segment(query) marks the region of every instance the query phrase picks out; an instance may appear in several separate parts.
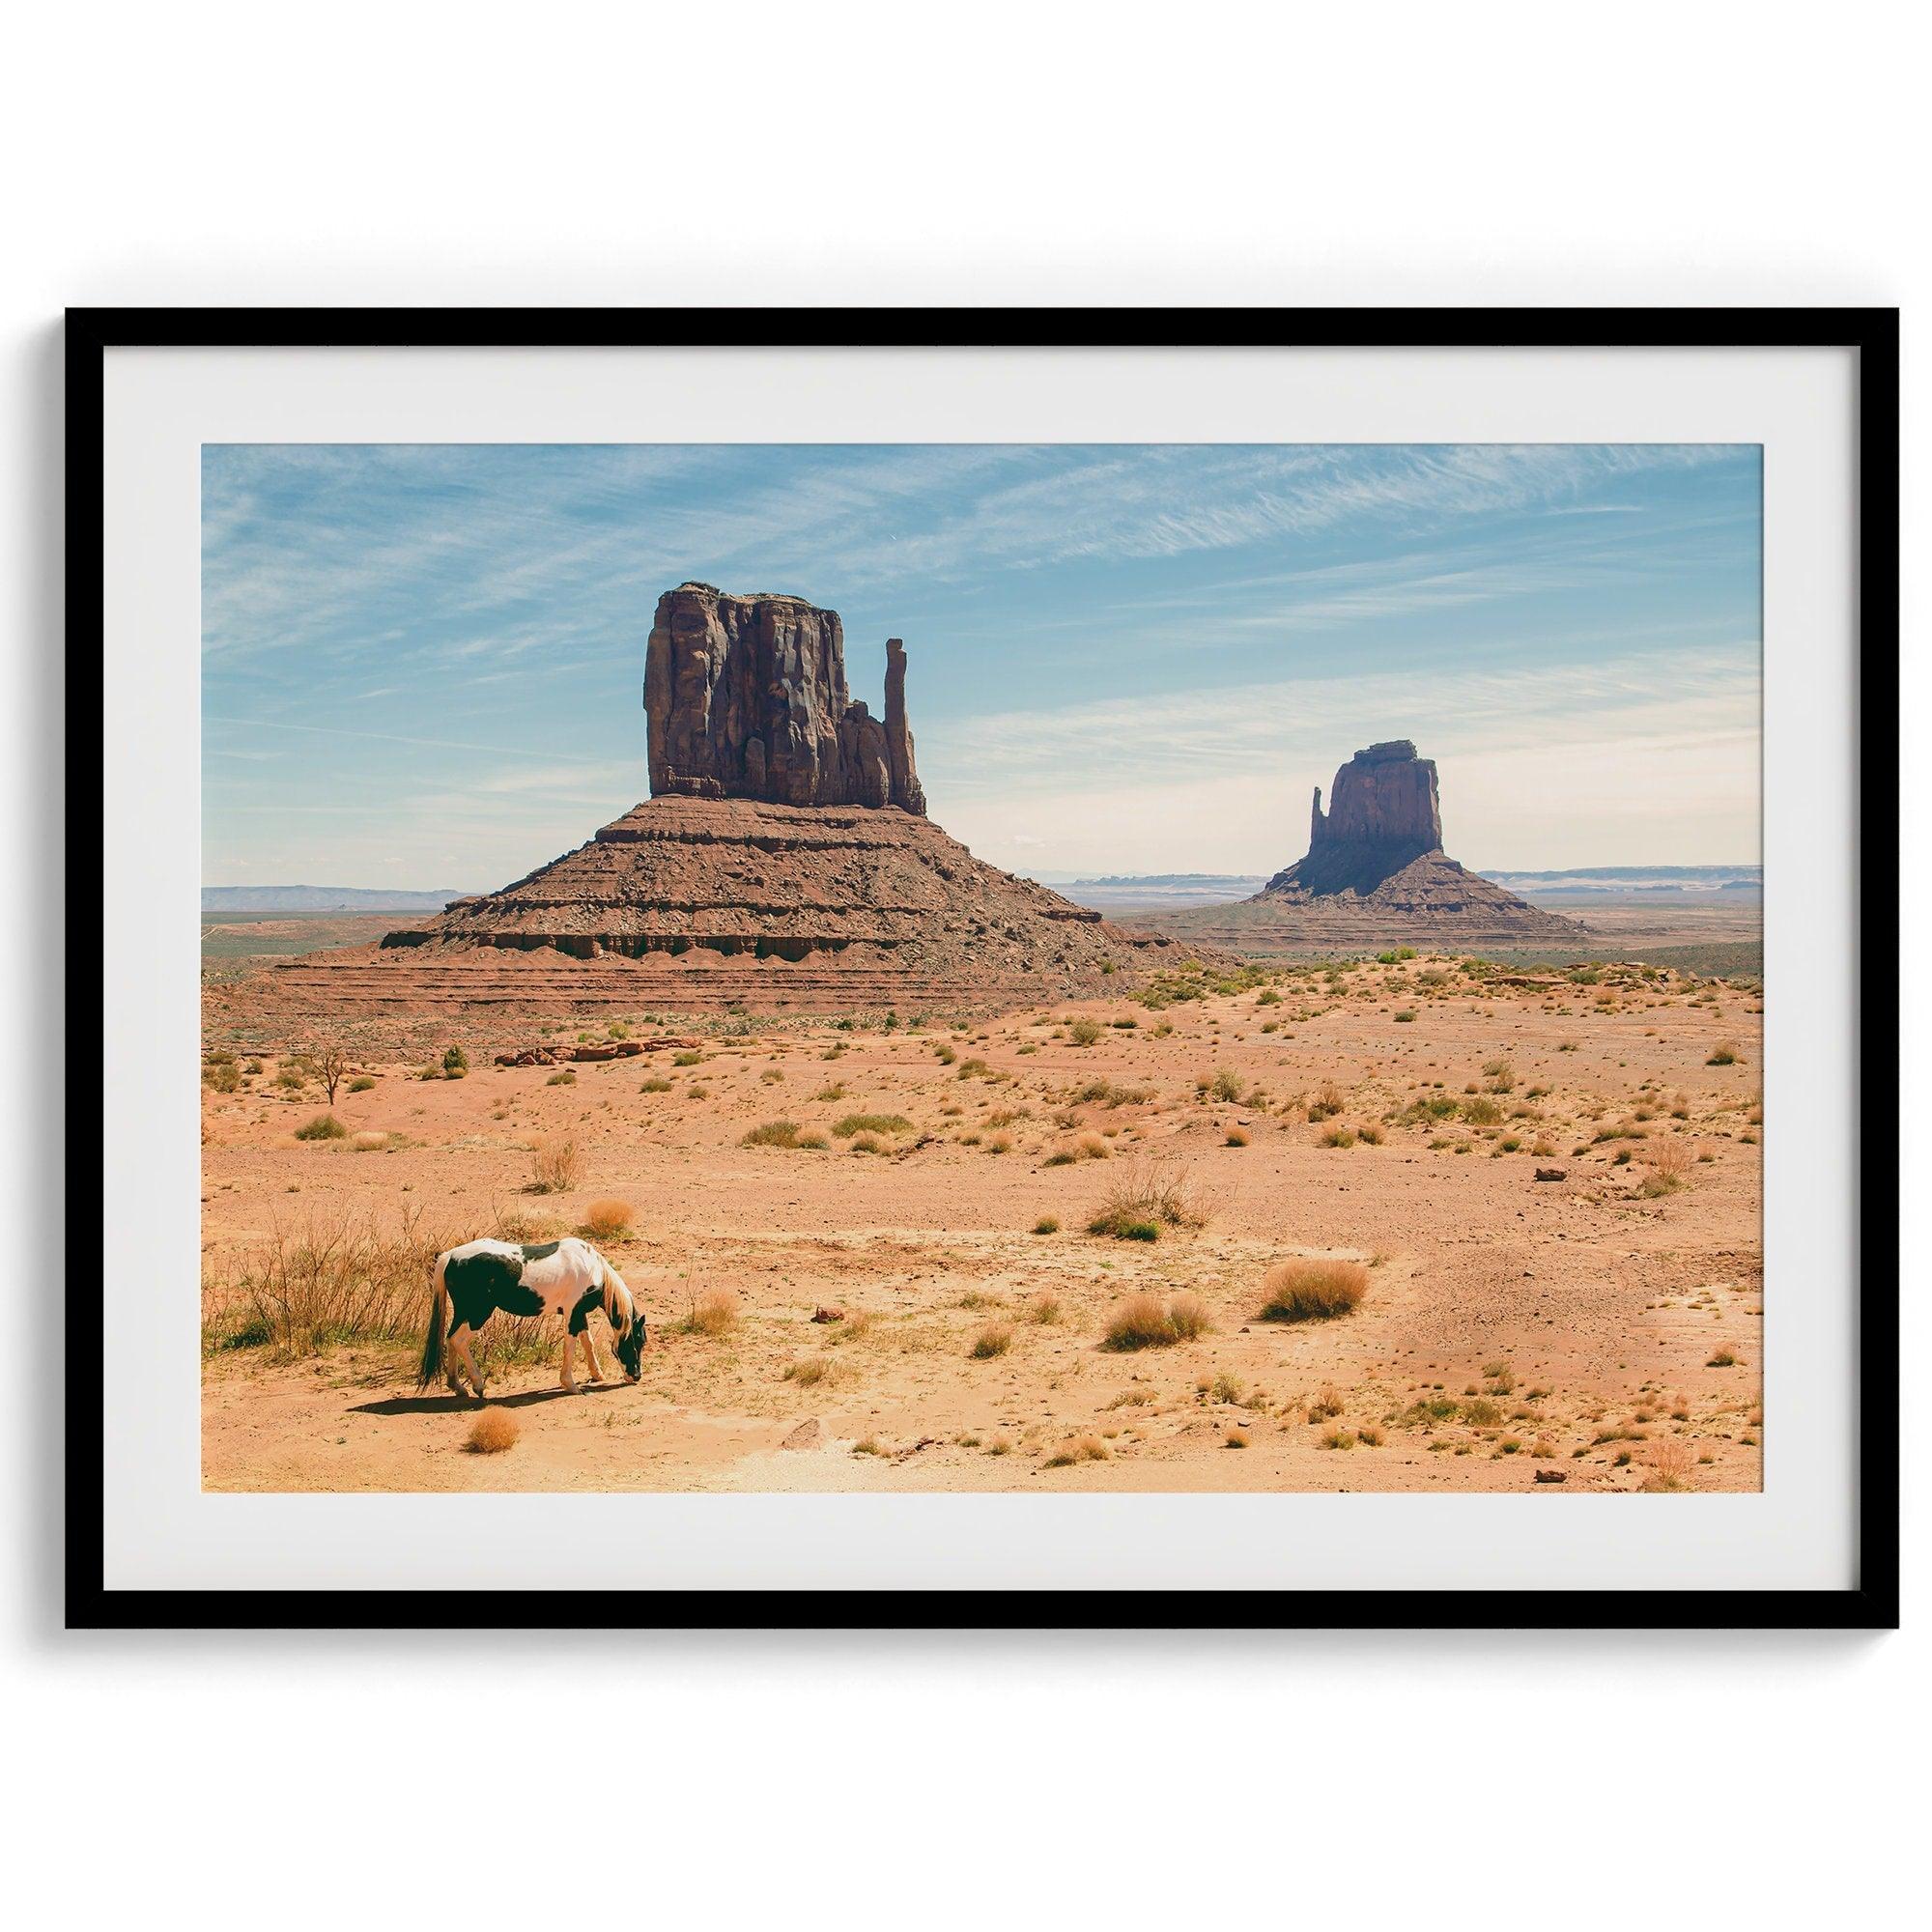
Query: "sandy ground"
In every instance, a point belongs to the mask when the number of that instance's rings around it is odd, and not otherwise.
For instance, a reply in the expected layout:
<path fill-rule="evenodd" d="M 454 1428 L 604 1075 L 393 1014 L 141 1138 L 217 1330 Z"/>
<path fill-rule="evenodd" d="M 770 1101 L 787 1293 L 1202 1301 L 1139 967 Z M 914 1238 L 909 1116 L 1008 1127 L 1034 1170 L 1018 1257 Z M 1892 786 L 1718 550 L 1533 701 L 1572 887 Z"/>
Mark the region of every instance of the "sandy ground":
<path fill-rule="evenodd" d="M 1156 1010 L 1124 997 L 908 1033 L 808 1023 L 711 1031 L 696 1065 L 665 1052 L 571 1069 L 474 1067 L 462 1081 L 418 1081 L 398 1062 L 333 1108 L 355 1141 L 296 1141 L 323 1096 L 274 1086 L 275 1064 L 204 1101 L 204 1314 L 216 1337 L 239 1321 L 237 1287 L 273 1235 L 355 1219 L 390 1229 L 409 1211 L 444 1241 L 513 1228 L 530 1238 L 572 1230 L 597 1196 L 632 1204 L 635 1232 L 604 1243 L 650 1319 L 642 1382 L 561 1394 L 553 1356 L 494 1375 L 489 1396 L 521 1425 L 506 1454 L 469 1453 L 474 1403 L 414 1390 L 412 1343 L 359 1344 L 291 1361 L 270 1347 L 210 1347 L 204 1361 L 204 1483 L 217 1490 L 1531 1490 L 1553 1495 L 1657 1485 L 1661 1463 L 1688 1489 L 1751 1490 L 1761 1482 L 1759 997 L 1673 977 L 1508 984 L 1422 960 L 1326 979 L 1315 972 Z M 1293 1256 L 1352 1256 L 1370 1265 L 1367 1297 L 1342 1320 L 1286 1325 L 1258 1319 L 1266 1270 Z M 1083 1232 L 1111 1184 L 1151 1167 L 1184 1181 L 1207 1221 L 1144 1243 Z M 1136 1290 L 1198 1294 L 1212 1323 L 1199 1340 L 1121 1354 L 1103 1345 L 1110 1314 Z M 561 1195 L 531 1195 L 532 1144 L 569 1138 L 582 1151 L 579 1181 Z M 782 1117 L 828 1137 L 824 1150 L 742 1145 L 747 1129 Z M 868 1153 L 834 1131 L 853 1112 L 905 1116 Z M 1660 1147 L 1689 1155 L 1680 1190 L 1645 1193 Z M 717 1336 L 688 1325 L 696 1299 L 728 1296 L 733 1324 Z M 1478 1122 L 1412 1113 L 1428 1099 L 1475 1106 Z M 1307 1103 L 1332 1085 L 1345 1104 L 1333 1120 L 1309 1121 Z M 1335 1125 L 1375 1128 L 1382 1144 L 1324 1145 Z M 987 1327 L 1010 1330 L 1005 1353 L 971 1354 Z M 1148 1095 L 1076 1097 L 1100 1082 Z M 1225 1070 L 1237 1098 L 1199 1091 Z M 1085 1046 L 1070 1022 L 1100 1023 Z"/>

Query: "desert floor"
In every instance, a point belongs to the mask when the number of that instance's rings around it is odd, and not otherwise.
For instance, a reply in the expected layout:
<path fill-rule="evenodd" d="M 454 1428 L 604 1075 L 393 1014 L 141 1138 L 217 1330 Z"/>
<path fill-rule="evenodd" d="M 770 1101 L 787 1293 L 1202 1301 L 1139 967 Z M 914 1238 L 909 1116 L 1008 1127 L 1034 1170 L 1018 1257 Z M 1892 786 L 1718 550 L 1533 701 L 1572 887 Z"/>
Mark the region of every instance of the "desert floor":
<path fill-rule="evenodd" d="M 298 1141 L 326 1096 L 267 1056 L 204 1086 L 204 1484 L 215 1490 L 1755 1490 L 1761 1474 L 1760 1000 L 1755 990 L 1642 968 L 1597 968 L 1578 980 L 1421 960 L 1269 974 L 1264 982 L 1152 1007 L 1131 996 L 918 1027 L 737 1019 L 636 1029 L 699 1043 L 569 1067 L 497 1068 L 473 1047 L 467 1078 L 424 1079 L 408 1064 L 358 1063 L 375 1083 L 333 1103 L 349 1139 Z M 428 1253 L 483 1233 L 536 1240 L 577 1229 L 606 1196 L 635 1211 L 630 1234 L 599 1241 L 639 1295 L 651 1324 L 641 1382 L 560 1392 L 554 1335 L 498 1355 L 489 1397 L 520 1425 L 506 1453 L 471 1452 L 476 1404 L 413 1386 Z M 288 1344 L 252 1292 L 279 1235 L 286 1255 L 340 1241 L 392 1278 L 350 1287 L 403 1310 L 390 1339 Z M 1268 1269 L 1293 1257 L 1353 1257 L 1369 1268 L 1366 1297 L 1339 1320 L 1287 1323 L 1259 1319 Z M 1111 1316 L 1136 1291 L 1199 1296 L 1211 1325 L 1196 1339 L 1122 1353 L 1105 1345 Z M 1113 1188 L 1153 1180 L 1180 1186 L 1204 1220 L 1142 1240 L 1085 1232 Z M 493 1018 L 504 1046 L 570 1042 L 604 1020 Z M 563 1192 L 531 1193 L 534 1151 L 571 1142 L 579 1171 Z M 824 1146 L 745 1145 L 748 1130 L 780 1120 Z M 868 1134 L 837 1128 L 865 1113 L 903 1118 Z"/>

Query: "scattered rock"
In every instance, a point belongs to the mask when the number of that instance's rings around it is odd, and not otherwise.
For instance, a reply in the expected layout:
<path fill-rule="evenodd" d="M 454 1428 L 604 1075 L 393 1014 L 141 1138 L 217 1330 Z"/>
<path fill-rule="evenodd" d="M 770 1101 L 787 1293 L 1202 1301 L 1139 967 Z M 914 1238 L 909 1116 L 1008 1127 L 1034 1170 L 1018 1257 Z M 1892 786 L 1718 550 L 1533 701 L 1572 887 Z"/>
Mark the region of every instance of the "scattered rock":
<path fill-rule="evenodd" d="M 845 1312 L 840 1308 L 822 1306 L 815 1307 L 811 1320 L 815 1323 L 827 1323 L 845 1320 Z"/>
<path fill-rule="evenodd" d="M 1534 1481 L 1538 1484 L 1561 1484 L 1567 1481 L 1567 1472 L 1551 1468 L 1537 1468 L 1534 1472 Z"/>
<path fill-rule="evenodd" d="M 784 1437 L 781 1445 L 781 1450 L 793 1451 L 804 1450 L 817 1446 L 822 1438 L 821 1423 L 815 1418 L 810 1418 L 800 1424 Z"/>
<path fill-rule="evenodd" d="M 1567 1170 L 1553 1167 L 1538 1167 L 1535 1171 L 1534 1179 L 1539 1182 L 1560 1182 L 1568 1179 Z"/>

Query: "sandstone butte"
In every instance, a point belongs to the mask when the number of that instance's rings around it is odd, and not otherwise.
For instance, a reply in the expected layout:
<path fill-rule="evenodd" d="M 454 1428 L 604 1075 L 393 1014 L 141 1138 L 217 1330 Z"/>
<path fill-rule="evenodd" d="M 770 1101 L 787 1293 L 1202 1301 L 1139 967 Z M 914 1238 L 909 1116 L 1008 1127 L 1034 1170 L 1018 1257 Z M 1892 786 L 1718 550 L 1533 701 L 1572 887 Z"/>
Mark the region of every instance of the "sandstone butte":
<path fill-rule="evenodd" d="M 1315 788 L 1307 856 L 1274 875 L 1260 895 L 1236 904 L 1145 917 L 1144 923 L 1175 936 L 1261 954 L 1279 950 L 1361 950 L 1400 944 L 1452 951 L 1480 945 L 1573 947 L 1589 936 L 1580 923 L 1547 913 L 1463 867 L 1444 853 L 1437 771 L 1409 740 L 1393 740 L 1361 750 L 1336 773 L 1325 813 L 1321 787 Z"/>
<path fill-rule="evenodd" d="M 849 696 L 839 616 L 787 595 L 734 596 L 690 582 L 660 598 L 645 650 L 644 691 L 650 795 L 579 847 L 495 893 L 453 901 L 439 917 L 387 933 L 380 944 L 309 954 L 275 969 L 268 998 L 277 1006 L 373 1013 L 471 1008 L 834 1011 L 1026 1002 L 1134 984 L 1150 972 L 1200 954 L 1175 939 L 1121 928 L 1041 886 L 984 864 L 928 818 L 906 715 L 904 644 L 888 640 L 884 718 Z"/>

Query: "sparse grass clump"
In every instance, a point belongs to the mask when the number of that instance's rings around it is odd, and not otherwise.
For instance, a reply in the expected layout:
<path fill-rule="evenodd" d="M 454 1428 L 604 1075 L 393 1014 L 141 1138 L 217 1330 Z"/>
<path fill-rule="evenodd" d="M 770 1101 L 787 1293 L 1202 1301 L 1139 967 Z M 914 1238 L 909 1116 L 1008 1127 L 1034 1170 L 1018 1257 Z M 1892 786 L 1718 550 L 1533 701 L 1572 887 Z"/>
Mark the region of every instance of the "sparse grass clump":
<path fill-rule="evenodd" d="M 548 1076 L 545 1084 L 550 1087 L 577 1085 L 577 1075 L 573 1069 L 565 1068 L 554 1072 Z"/>
<path fill-rule="evenodd" d="M 804 1387 L 813 1386 L 823 1380 L 829 1372 L 830 1365 L 822 1358 L 814 1356 L 793 1362 L 783 1371 L 783 1378 Z"/>
<path fill-rule="evenodd" d="M 348 1090 L 351 1094 L 371 1091 L 377 1084 L 374 1078 L 366 1074 L 356 1076 L 349 1082 Z"/>
<path fill-rule="evenodd" d="M 1009 1325 L 1003 1323 L 992 1323 L 981 1329 L 975 1338 L 968 1351 L 970 1359 L 980 1360 L 995 1358 L 1008 1352 L 1012 1344 L 1013 1332 Z"/>
<path fill-rule="evenodd" d="M 628 1232 L 635 1219 L 635 1211 L 630 1203 L 616 1197 L 603 1197 L 591 1202 L 584 1210 L 583 1234 L 592 1239 L 612 1239 Z"/>
<path fill-rule="evenodd" d="M 1110 1460 L 1111 1452 L 1101 1438 L 1093 1435 L 1087 1435 L 1073 1440 L 1045 1460 L 1044 1466 L 1050 1468 L 1069 1466 L 1081 1463 Z"/>
<path fill-rule="evenodd" d="M 1264 1300 L 1260 1315 L 1263 1320 L 1291 1322 L 1333 1319 L 1351 1312 L 1361 1301 L 1369 1284 L 1369 1270 L 1359 1263 L 1340 1260 L 1294 1259 L 1271 1267 L 1264 1281 Z"/>
<path fill-rule="evenodd" d="M 276 1226 L 233 1277 L 203 1282 L 203 1348 L 270 1347 L 285 1359 L 305 1359 L 340 1344 L 420 1340 L 429 1310 L 429 1272 L 435 1257 L 448 1242 L 424 1225 L 420 1211 L 408 1211 L 393 1225 L 337 1208 L 322 1208 L 293 1226 Z"/>
<path fill-rule="evenodd" d="M 661 1076 L 654 1076 L 641 1082 L 639 1091 L 642 1094 L 659 1094 L 670 1092 L 673 1084 L 668 1080 Z"/>
<path fill-rule="evenodd" d="M 1164 1305 L 1157 1294 L 1143 1293 L 1132 1295 L 1117 1309 L 1106 1329 L 1103 1346 L 1121 1352 L 1154 1347 L 1162 1347 L 1199 1338 L 1208 1327 L 1206 1309 L 1196 1296 L 1184 1293 Z"/>
<path fill-rule="evenodd" d="M 712 1339 L 721 1339 L 735 1327 L 738 1320 L 737 1306 L 734 1297 L 724 1291 L 712 1291 L 691 1301 L 683 1326 L 685 1332 L 704 1335 Z"/>
<path fill-rule="evenodd" d="M 1648 1471 L 1641 1486 L 1643 1492 L 1649 1493 L 1679 1492 L 1693 1488 L 1691 1477 L 1696 1458 L 1691 1446 L 1679 1438 L 1671 1437 L 1657 1442 L 1649 1451 L 1646 1458 Z"/>
<path fill-rule="evenodd" d="M 1026 1311 L 1027 1319 L 1036 1324 L 1048 1325 L 1059 1322 L 1063 1316 L 1063 1307 L 1058 1298 L 1048 1293 L 1042 1293 L 1035 1297 L 1029 1304 Z"/>
<path fill-rule="evenodd" d="M 1740 1049 L 1736 1042 L 1726 1041 L 1716 1046 L 1706 1061 L 1706 1065 L 1717 1066 L 1736 1065 L 1740 1059 Z"/>
<path fill-rule="evenodd" d="M 1640 1189 L 1647 1198 L 1658 1198 L 1676 1192 L 1687 1186 L 1691 1158 L 1690 1151 L 1681 1142 L 1666 1141 L 1652 1149 L 1647 1155 L 1648 1174 Z"/>
<path fill-rule="evenodd" d="M 1232 1148 L 1243 1148 L 1250 1145 L 1250 1136 L 1246 1129 L 1236 1127 L 1229 1130 L 1225 1137 L 1225 1144 Z"/>
<path fill-rule="evenodd" d="M 1101 1037 L 1103 1029 L 1097 1022 L 1090 1018 L 1083 1018 L 1073 1022 L 1068 1031 L 1068 1037 L 1072 1044 L 1081 1047 L 1091 1047 Z"/>
<path fill-rule="evenodd" d="M 814 1130 L 801 1129 L 797 1122 L 787 1120 L 775 1120 L 751 1129 L 742 1137 L 741 1144 L 747 1148 L 767 1147 L 791 1150 L 821 1150 L 830 1145 L 825 1135 Z"/>
<path fill-rule="evenodd" d="M 541 1142 L 533 1151 L 531 1191 L 539 1194 L 561 1193 L 575 1185 L 582 1164 L 581 1152 L 574 1139 L 564 1138 Z"/>
<path fill-rule="evenodd" d="M 1057 1216 L 1046 1215 L 1039 1218 L 1033 1226 L 1032 1233 L 1037 1236 L 1048 1236 L 1058 1233 L 1062 1225 Z"/>
<path fill-rule="evenodd" d="M 860 1133 L 882 1134 L 900 1134 L 912 1131 L 913 1122 L 903 1115 L 881 1113 L 856 1113 L 846 1115 L 836 1123 L 833 1131 L 838 1138 L 849 1138 Z"/>
<path fill-rule="evenodd" d="M 295 1130 L 295 1136 L 298 1140 L 309 1142 L 347 1138 L 348 1130 L 331 1113 L 325 1113 L 314 1117 Z"/>
<path fill-rule="evenodd" d="M 1114 1184 L 1088 1224 L 1088 1233 L 1121 1239 L 1156 1240 L 1163 1228 L 1189 1229 L 1205 1225 L 1207 1217 L 1194 1199 L 1184 1176 L 1158 1162 L 1138 1163 Z"/>
<path fill-rule="evenodd" d="M 1337 1124 L 1326 1128 L 1320 1138 L 1320 1145 L 1336 1150 L 1351 1149 L 1356 1143 L 1356 1136 L 1353 1130 L 1346 1126 Z"/>

